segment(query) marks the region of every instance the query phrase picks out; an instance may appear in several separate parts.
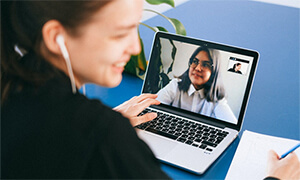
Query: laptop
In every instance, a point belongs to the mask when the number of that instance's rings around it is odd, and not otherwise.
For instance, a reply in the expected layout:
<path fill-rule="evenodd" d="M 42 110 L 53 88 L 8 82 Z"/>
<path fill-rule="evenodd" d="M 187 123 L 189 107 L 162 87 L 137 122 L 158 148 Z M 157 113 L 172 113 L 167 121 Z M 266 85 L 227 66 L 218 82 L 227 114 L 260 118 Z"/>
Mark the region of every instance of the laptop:
<path fill-rule="evenodd" d="M 183 36 L 162 32 L 157 32 L 154 38 L 149 61 L 142 89 L 142 93 L 148 93 L 159 94 L 157 99 L 161 101 L 161 105 L 153 105 L 143 111 L 140 115 L 150 112 L 155 112 L 159 115 L 153 121 L 147 122 L 136 126 L 138 136 L 146 142 L 152 150 L 157 158 L 163 162 L 186 170 L 198 174 L 203 174 L 210 166 L 234 140 L 237 136 L 242 126 L 250 93 L 253 82 L 258 61 L 259 54 L 255 51 L 200 39 Z"/>

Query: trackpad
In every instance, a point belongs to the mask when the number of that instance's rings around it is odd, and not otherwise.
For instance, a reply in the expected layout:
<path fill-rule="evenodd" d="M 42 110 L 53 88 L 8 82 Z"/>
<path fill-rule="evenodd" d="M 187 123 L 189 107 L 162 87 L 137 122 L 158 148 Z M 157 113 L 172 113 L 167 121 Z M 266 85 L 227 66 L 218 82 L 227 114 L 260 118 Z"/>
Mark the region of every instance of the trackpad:
<path fill-rule="evenodd" d="M 155 134 L 139 130 L 137 130 L 137 133 L 140 138 L 146 142 L 153 152 L 157 158 L 162 158 L 164 157 L 174 149 L 178 144 L 179 143 L 163 138 L 164 137 L 159 137 Z"/>

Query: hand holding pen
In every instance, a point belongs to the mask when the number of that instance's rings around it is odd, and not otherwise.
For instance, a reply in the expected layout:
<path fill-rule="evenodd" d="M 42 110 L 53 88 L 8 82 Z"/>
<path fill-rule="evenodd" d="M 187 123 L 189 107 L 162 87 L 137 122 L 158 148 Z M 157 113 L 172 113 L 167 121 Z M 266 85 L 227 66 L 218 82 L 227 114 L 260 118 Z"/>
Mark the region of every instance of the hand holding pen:
<path fill-rule="evenodd" d="M 281 155 L 280 159 L 284 158 L 289 154 L 296 150 L 296 149 L 300 147 L 300 143 L 298 144 L 289 150 L 285 153 Z"/>
<path fill-rule="evenodd" d="M 283 180 L 284 179 L 291 179 L 300 180 L 300 163 L 298 157 L 294 151 L 299 147 L 300 147 L 300 144 L 298 144 L 285 153 L 280 156 L 274 151 L 272 149 L 269 153 L 268 166 L 267 172 L 268 172 L 267 176 L 270 177 L 275 177 Z"/>

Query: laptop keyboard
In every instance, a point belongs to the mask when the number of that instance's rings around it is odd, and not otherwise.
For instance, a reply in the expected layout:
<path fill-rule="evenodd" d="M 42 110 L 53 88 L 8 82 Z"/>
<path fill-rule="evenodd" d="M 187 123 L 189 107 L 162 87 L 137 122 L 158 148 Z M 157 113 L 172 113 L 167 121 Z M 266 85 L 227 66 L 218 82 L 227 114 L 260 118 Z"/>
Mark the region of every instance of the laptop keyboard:
<path fill-rule="evenodd" d="M 156 112 L 158 116 L 153 120 L 136 126 L 137 128 L 161 135 L 168 138 L 199 148 L 212 152 L 218 145 L 228 134 L 228 132 L 223 130 L 212 127 L 198 123 L 189 121 L 185 119 L 178 117 L 173 116 L 169 114 L 160 112 L 153 110 L 149 109 L 145 109 L 140 115 L 151 112 Z"/>

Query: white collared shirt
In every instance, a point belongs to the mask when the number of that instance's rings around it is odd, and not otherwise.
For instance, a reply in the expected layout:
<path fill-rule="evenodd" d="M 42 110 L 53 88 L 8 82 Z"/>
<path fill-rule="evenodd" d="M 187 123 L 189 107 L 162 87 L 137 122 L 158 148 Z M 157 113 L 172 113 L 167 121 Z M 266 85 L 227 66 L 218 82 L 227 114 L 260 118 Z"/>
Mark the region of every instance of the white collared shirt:
<path fill-rule="evenodd" d="M 163 88 L 157 93 L 158 95 L 157 100 L 164 104 L 170 105 L 194 112 L 211 117 L 217 118 L 232 123 L 237 124 L 237 119 L 233 113 L 227 102 L 228 101 L 224 98 L 215 103 L 207 101 L 204 94 L 204 89 L 202 89 L 197 91 L 192 84 L 190 86 L 187 92 L 179 91 L 178 85 L 179 79 L 174 78 L 170 81 L 168 85 Z"/>

